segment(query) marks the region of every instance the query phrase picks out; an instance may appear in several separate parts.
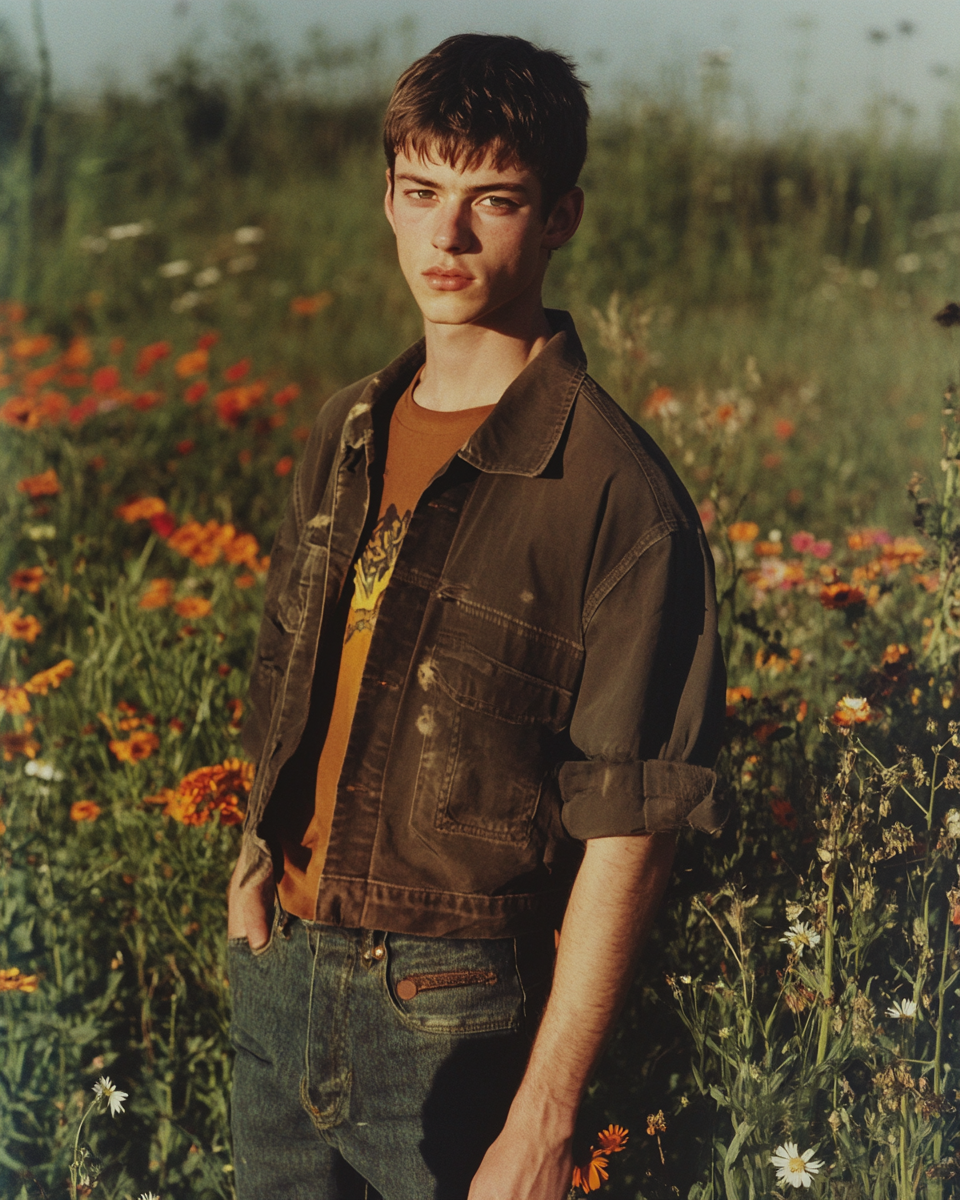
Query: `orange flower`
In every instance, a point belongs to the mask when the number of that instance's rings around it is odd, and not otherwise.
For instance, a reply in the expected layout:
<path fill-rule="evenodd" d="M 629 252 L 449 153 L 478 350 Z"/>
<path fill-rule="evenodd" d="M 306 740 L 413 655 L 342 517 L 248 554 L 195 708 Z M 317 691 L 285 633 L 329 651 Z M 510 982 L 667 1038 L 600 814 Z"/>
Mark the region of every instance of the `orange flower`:
<path fill-rule="evenodd" d="M 255 576 L 247 572 L 236 577 L 234 581 L 234 586 L 239 589 L 245 589 L 254 585 L 256 581 Z"/>
<path fill-rule="evenodd" d="M 22 590 L 31 594 L 37 594 L 45 577 L 45 573 L 43 567 L 30 567 L 26 568 L 19 568 L 13 572 L 9 578 L 9 585 L 12 590 Z"/>
<path fill-rule="evenodd" d="M 240 806 L 246 799 L 252 786 L 255 769 L 252 763 L 236 759 L 227 759 L 221 765 L 196 769 L 180 781 L 174 799 L 167 804 L 164 813 L 181 823 L 192 825 L 203 825 L 218 812 L 222 824 L 229 825 L 238 824 L 244 818 Z"/>
<path fill-rule="evenodd" d="M 209 615 L 212 610 L 212 604 L 208 599 L 201 597 L 187 597 L 174 604 L 174 610 L 177 615 L 186 618 L 201 618 Z"/>
<path fill-rule="evenodd" d="M 26 691 L 32 694 L 47 695 L 48 690 L 58 688 L 62 682 L 73 674 L 75 664 L 71 659 L 65 659 L 51 667 L 33 675 L 23 686 Z"/>
<path fill-rule="evenodd" d="M 154 517 L 167 512 L 167 507 L 164 501 L 157 497 L 144 497 L 127 502 L 115 509 L 115 515 L 129 524 L 139 520 L 148 520 Z"/>
<path fill-rule="evenodd" d="M 792 420 L 785 418 L 780 418 L 774 424 L 774 434 L 780 441 L 786 441 L 795 434 L 796 426 Z"/>
<path fill-rule="evenodd" d="M 60 490 L 60 484 L 55 470 L 51 468 L 37 475 L 21 479 L 17 484 L 17 490 L 33 498 L 56 495 Z"/>
<path fill-rule="evenodd" d="M 867 699 L 847 695 L 837 702 L 836 708 L 830 719 L 832 723 L 840 727 L 848 727 L 870 721 L 873 715 Z"/>
<path fill-rule="evenodd" d="M 18 967 L 0 969 L 0 992 L 18 991 L 28 994 L 38 991 L 38 975 L 22 975 Z"/>
<path fill-rule="evenodd" d="M 820 602 L 826 609 L 841 609 L 848 608 L 866 601 L 866 594 L 858 587 L 852 584 L 836 582 L 824 586 L 820 592 Z"/>
<path fill-rule="evenodd" d="M 911 657 L 911 651 L 909 645 L 902 644 L 888 644 L 881 657 L 881 665 L 888 665 L 895 664 L 906 658 Z"/>
<path fill-rule="evenodd" d="M 736 714 L 736 707 L 742 701 L 753 699 L 752 689 L 748 686 L 738 686 L 726 688 L 726 716 L 733 718 Z"/>
<path fill-rule="evenodd" d="M 598 1134 L 599 1149 L 605 1154 L 617 1153 L 623 1150 L 628 1140 L 629 1131 L 624 1127 L 612 1124 Z"/>
<path fill-rule="evenodd" d="M 91 822 L 96 820 L 99 816 L 102 810 L 95 802 L 88 800 L 83 800 L 72 803 L 70 811 L 70 819 L 76 822 Z"/>
<path fill-rule="evenodd" d="M 159 391 L 148 391 L 136 395 L 132 401 L 134 409 L 138 411 L 148 411 L 154 407 L 162 403 L 164 399 L 164 394 Z"/>
<path fill-rule="evenodd" d="M 26 430 L 31 430 L 37 428 L 41 422 L 38 404 L 31 398 L 26 396 L 13 396 L 0 409 L 0 420 L 7 424 Z"/>
<path fill-rule="evenodd" d="M 763 647 L 756 652 L 755 659 L 755 666 L 758 670 L 765 669 L 775 674 L 779 674 L 791 666 L 798 666 L 802 657 L 802 651 L 797 647 L 791 648 L 788 656 L 780 655 L 767 648 Z"/>
<path fill-rule="evenodd" d="M 230 524 L 223 526 L 212 520 L 203 525 L 193 520 L 186 522 L 170 536 L 167 544 L 177 552 L 193 561 L 199 566 L 211 566 L 221 557 L 225 547 L 237 537 L 235 527 Z"/>
<path fill-rule="evenodd" d="M 23 616 L 21 607 L 7 613 L 0 601 L 0 635 L 16 640 L 22 640 L 31 645 L 42 631 L 42 627 L 37 619 L 31 615 Z"/>
<path fill-rule="evenodd" d="M 105 395 L 114 391 L 120 386 L 121 378 L 119 370 L 114 366 L 110 365 L 96 369 L 91 376 L 91 387 L 94 392 Z"/>
<path fill-rule="evenodd" d="M 42 355 L 53 346 L 53 338 L 48 335 L 34 335 L 19 338 L 10 346 L 10 353 L 15 358 L 23 360 Z"/>
<path fill-rule="evenodd" d="M 161 341 L 144 346 L 138 353 L 135 369 L 135 373 L 139 376 L 146 375 L 157 362 L 169 356 L 172 350 L 170 343 L 165 341 Z"/>
<path fill-rule="evenodd" d="M 674 415 L 680 411 L 680 406 L 671 387 L 661 386 L 654 389 L 646 399 L 643 410 L 645 417 L 665 417 Z"/>
<path fill-rule="evenodd" d="M 89 366 L 92 361 L 93 356 L 89 341 L 81 336 L 73 339 L 70 345 L 63 355 L 61 361 L 63 366 L 73 370 L 82 370 Z"/>
<path fill-rule="evenodd" d="M 142 803 L 152 805 L 160 805 L 169 806 L 175 801 L 176 793 L 174 789 L 166 787 L 161 789 L 158 793 L 143 797 Z"/>
<path fill-rule="evenodd" d="M 776 541 L 758 541 L 755 546 L 755 553 L 760 557 L 771 557 L 781 555 L 783 551 L 783 546 L 782 542 Z"/>
<path fill-rule="evenodd" d="M 277 476 L 282 477 L 287 475 L 293 467 L 293 458 L 290 456 L 284 456 L 275 463 L 274 472 Z"/>
<path fill-rule="evenodd" d="M 775 798 L 770 801 L 770 806 L 775 822 L 782 827 L 792 830 L 797 830 L 797 818 L 791 802 L 785 798 Z"/>
<path fill-rule="evenodd" d="M 160 742 L 158 735 L 151 731 L 142 730 L 133 733 L 127 741 L 113 740 L 109 741 L 109 747 L 120 762 L 136 763 L 150 756 L 159 748 Z"/>
<path fill-rule="evenodd" d="M 12 681 L 7 687 L 0 686 L 0 709 L 12 715 L 24 715 L 30 710 L 30 703 L 28 694 L 25 688 Z"/>
<path fill-rule="evenodd" d="M 759 527 L 756 523 L 747 521 L 738 521 L 729 526 L 726 534 L 731 542 L 740 543 L 752 542 L 759 536 Z"/>
<path fill-rule="evenodd" d="M 609 1159 L 599 1151 L 593 1148 L 589 1160 L 573 1166 L 572 1185 L 573 1189 L 579 1187 L 585 1194 L 598 1190 L 602 1183 L 610 1177 L 607 1170 Z"/>
<path fill-rule="evenodd" d="M 808 702 L 805 700 L 800 700 L 796 714 L 796 721 L 800 723 L 804 721 L 808 712 Z"/>
<path fill-rule="evenodd" d="M 236 698 L 228 700 L 227 705 L 231 715 L 230 727 L 235 729 L 240 727 L 244 709 L 244 705 L 242 699 Z"/>
<path fill-rule="evenodd" d="M 223 554 L 229 563 L 237 565 L 243 564 L 255 568 L 259 550 L 257 539 L 251 534 L 247 533 L 236 535 L 223 546 Z"/>
<path fill-rule="evenodd" d="M 164 607 L 171 603 L 175 585 L 173 580 L 168 578 L 158 578 L 150 581 L 146 590 L 138 603 L 138 607 L 142 609 L 154 609 Z"/>
<path fill-rule="evenodd" d="M 295 315 L 308 316 L 317 314 L 332 303 L 333 297 L 331 293 L 324 291 L 312 295 L 295 297 L 290 300 L 290 312 Z"/>
<path fill-rule="evenodd" d="M 5 761 L 12 761 L 16 755 L 22 754 L 33 760 L 40 748 L 39 744 L 30 736 L 35 728 L 34 723 L 27 721 L 22 731 L 0 734 L 0 744 L 3 748 L 3 757 Z"/>
<path fill-rule="evenodd" d="M 209 354 L 206 347 L 202 347 L 179 356 L 175 366 L 176 374 L 183 379 L 191 376 L 201 374 L 207 370 L 209 362 Z"/>
<path fill-rule="evenodd" d="M 265 385 L 261 382 L 255 382 L 247 385 L 239 385 L 225 390 L 218 393 L 214 401 L 215 408 L 219 417 L 232 426 L 236 426 L 240 417 L 253 407 L 260 403 L 266 393 Z"/>

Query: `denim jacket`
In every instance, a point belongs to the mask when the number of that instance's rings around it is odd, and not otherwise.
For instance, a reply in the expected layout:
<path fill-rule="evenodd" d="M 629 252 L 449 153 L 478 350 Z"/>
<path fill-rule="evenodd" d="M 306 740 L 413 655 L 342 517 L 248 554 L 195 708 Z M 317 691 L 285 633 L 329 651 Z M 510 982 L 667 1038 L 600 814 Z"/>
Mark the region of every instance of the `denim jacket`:
<path fill-rule="evenodd" d="M 427 487 L 411 518 L 375 627 L 340 781 L 315 918 L 334 925 L 453 937 L 511 937 L 541 928 L 561 915 L 587 839 L 693 826 L 714 833 L 724 822 L 714 792 L 713 766 L 722 729 L 725 679 L 718 639 L 712 557 L 693 503 L 658 447 L 589 376 L 579 340 L 567 313 L 548 313 L 555 335 L 512 383 L 488 418 Z M 273 546 L 243 742 L 258 766 L 244 829 L 244 856 L 248 877 L 270 854 L 263 817 L 284 803 L 281 772 L 305 733 L 316 661 L 342 633 L 334 616 L 376 509 L 390 411 L 425 357 L 421 341 L 380 372 L 337 393 L 320 410 L 296 475 L 292 497 Z"/>

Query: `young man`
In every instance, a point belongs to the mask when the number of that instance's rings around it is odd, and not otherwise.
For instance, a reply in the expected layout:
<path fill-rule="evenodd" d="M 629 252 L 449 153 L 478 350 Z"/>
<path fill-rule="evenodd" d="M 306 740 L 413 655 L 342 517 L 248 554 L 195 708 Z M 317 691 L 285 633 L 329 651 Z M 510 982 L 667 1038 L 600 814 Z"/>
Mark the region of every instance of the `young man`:
<path fill-rule="evenodd" d="M 241 1200 L 335 1200 L 378 1193 L 387 1200 L 563 1200 L 571 1185 L 571 1139 L 580 1100 L 617 1013 L 670 871 L 675 829 L 687 824 L 713 832 L 721 823 L 712 795 L 725 680 L 717 640 L 711 558 L 693 504 L 656 446 L 591 379 L 570 317 L 542 309 L 541 288 L 549 257 L 576 233 L 584 200 L 576 182 L 586 152 L 585 90 L 566 59 L 516 38 L 464 35 L 446 41 L 401 76 L 386 113 L 387 211 L 404 275 L 423 314 L 425 338 L 382 371 L 333 396 L 318 415 L 273 552 L 251 686 L 252 714 L 244 744 L 259 763 L 228 911 L 236 1057 L 233 1109 L 237 1186 Z"/>

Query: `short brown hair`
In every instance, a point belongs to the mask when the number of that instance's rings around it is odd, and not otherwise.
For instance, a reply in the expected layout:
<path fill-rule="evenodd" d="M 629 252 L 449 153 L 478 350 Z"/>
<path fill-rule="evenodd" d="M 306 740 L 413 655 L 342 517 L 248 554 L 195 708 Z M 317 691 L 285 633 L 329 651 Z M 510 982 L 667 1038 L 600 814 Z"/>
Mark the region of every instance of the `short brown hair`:
<path fill-rule="evenodd" d="M 384 148 L 391 174 L 399 151 L 422 155 L 434 150 L 446 164 L 475 166 L 492 150 L 498 168 L 511 163 L 530 168 L 541 182 L 543 217 L 547 218 L 560 196 L 575 186 L 586 155 L 589 111 L 585 95 L 587 85 L 575 75 L 575 64 L 562 54 L 544 49 L 516 36 L 473 34 L 452 35 L 401 74 L 388 104 L 384 125 Z"/>

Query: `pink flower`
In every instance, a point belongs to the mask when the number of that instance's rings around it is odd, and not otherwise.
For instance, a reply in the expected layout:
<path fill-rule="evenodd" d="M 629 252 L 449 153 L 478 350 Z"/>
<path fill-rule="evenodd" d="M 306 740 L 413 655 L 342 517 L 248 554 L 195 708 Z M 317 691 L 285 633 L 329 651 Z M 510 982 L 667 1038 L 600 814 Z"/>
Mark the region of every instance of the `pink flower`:
<path fill-rule="evenodd" d="M 799 553 L 806 553 L 816 544 L 816 540 L 811 533 L 804 531 L 799 531 L 791 536 L 790 541 L 792 548 Z"/>
<path fill-rule="evenodd" d="M 820 540 L 813 543 L 809 548 L 810 553 L 816 558 L 822 560 L 827 559 L 832 552 L 833 548 L 832 542 L 828 540 Z"/>

